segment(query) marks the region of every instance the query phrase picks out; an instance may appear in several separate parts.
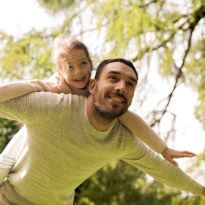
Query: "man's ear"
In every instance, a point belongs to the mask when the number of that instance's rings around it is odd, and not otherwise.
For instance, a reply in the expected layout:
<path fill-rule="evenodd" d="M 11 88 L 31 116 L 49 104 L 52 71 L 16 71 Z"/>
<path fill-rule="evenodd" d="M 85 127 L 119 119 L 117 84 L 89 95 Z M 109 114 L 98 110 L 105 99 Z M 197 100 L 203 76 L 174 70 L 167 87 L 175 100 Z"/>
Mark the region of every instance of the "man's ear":
<path fill-rule="evenodd" d="M 91 94 L 93 94 L 93 92 L 94 92 L 96 87 L 97 81 L 96 79 L 91 79 L 89 83 L 89 87 L 88 87 L 90 95 Z"/>

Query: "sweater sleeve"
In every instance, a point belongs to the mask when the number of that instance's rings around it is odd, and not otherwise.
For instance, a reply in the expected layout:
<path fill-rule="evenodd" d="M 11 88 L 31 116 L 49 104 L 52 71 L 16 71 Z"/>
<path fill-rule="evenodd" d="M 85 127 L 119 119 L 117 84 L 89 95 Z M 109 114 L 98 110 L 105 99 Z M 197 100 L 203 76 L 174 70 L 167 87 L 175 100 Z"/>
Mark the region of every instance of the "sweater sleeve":
<path fill-rule="evenodd" d="M 137 144 L 135 145 L 136 147 L 136 152 L 131 154 L 130 156 L 128 155 L 122 159 L 126 162 L 142 171 L 151 176 L 156 180 L 169 186 L 185 191 L 189 192 L 195 195 L 200 195 L 202 192 L 202 185 L 201 185 L 195 181 L 189 176 L 182 171 L 179 167 L 175 166 L 163 159 L 159 156 L 149 149 L 138 140 Z"/>
<path fill-rule="evenodd" d="M 32 93 L 28 95 L 20 97 L 4 102 L 0 102 L 0 117 L 18 121 L 19 122 L 26 124 L 30 124 L 34 122 L 39 122 L 45 118 L 49 118 L 47 115 L 51 112 L 53 113 L 56 108 L 60 109 L 61 108 L 60 104 L 63 102 L 67 103 L 64 97 L 66 95 L 62 94 L 59 94 L 47 92 L 38 92 L 36 93 Z M 69 95 L 67 95 L 67 98 L 69 98 Z"/>
<path fill-rule="evenodd" d="M 22 96 L 29 93 L 38 91 L 38 89 L 35 85 L 35 83 L 26 81 L 17 81 L 9 83 L 1 85 L 0 86 L 0 102 L 3 102 L 17 97 Z"/>
<path fill-rule="evenodd" d="M 30 97 L 31 93 L 30 95 L 19 97 L 14 99 L 8 100 L 4 102 L 0 102 L 0 117 L 5 118 L 12 120 L 19 121 L 17 122 L 25 123 L 30 122 L 28 121 L 32 119 L 32 116 L 38 109 L 34 107 L 32 100 Z"/>
<path fill-rule="evenodd" d="M 120 121 L 138 138 L 143 141 L 150 147 L 155 151 L 161 154 L 167 147 L 166 143 L 161 139 L 147 123 L 139 116 L 138 115 L 128 111 L 123 115 L 120 117 Z"/>
<path fill-rule="evenodd" d="M 42 91 L 47 92 L 55 92 L 59 93 L 59 91 L 58 89 L 55 81 L 47 80 L 32 80 L 28 81 L 16 81 L 9 83 L 1 85 L 0 86 L 0 102 L 3 102 L 18 97 L 34 92 L 38 92 Z"/>

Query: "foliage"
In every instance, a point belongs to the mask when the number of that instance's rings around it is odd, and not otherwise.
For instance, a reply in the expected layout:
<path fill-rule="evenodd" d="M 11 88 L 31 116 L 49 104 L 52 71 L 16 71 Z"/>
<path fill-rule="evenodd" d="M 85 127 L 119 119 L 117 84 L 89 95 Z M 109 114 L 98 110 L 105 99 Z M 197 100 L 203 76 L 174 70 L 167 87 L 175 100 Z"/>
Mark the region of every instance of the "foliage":
<path fill-rule="evenodd" d="M 204 201 L 199 197 L 194 197 L 182 196 L 179 191 L 174 190 L 163 185 L 155 181 L 149 181 L 143 173 L 128 165 L 120 161 L 116 166 L 108 166 L 103 169 L 99 170 L 96 174 L 87 180 L 76 190 L 75 205 L 126 205 L 124 204 L 133 205 L 137 204 L 140 205 L 157 205 L 161 204 L 166 205 L 203 205 Z"/>
<path fill-rule="evenodd" d="M 17 132 L 20 127 L 20 126 L 21 125 L 16 122 L 1 118 L 0 119 L 0 153 L 4 148 L 5 146 L 10 140 L 13 136 L 13 134 Z"/>
<path fill-rule="evenodd" d="M 74 2 L 74 0 L 39 0 L 40 5 L 41 5 L 49 10 L 56 12 L 57 11 L 60 9 L 66 9 L 71 6 Z"/>
<path fill-rule="evenodd" d="M 2 56 L 0 60 L 0 72 L 2 77 L 9 77 L 12 79 L 20 79 L 24 76 L 32 76 L 35 78 L 41 78 L 50 75 L 53 71 L 53 66 L 50 61 L 51 55 L 51 47 L 49 47 L 49 38 L 44 38 L 38 33 L 32 31 L 23 37 L 25 38 L 17 39 L 12 38 L 14 37 L 9 37 L 5 38 L 5 42 L 3 47 L 0 52 Z"/>
<path fill-rule="evenodd" d="M 74 34 L 81 36 L 86 35 L 90 36 L 95 32 L 103 33 L 104 39 L 102 46 L 100 59 L 108 57 L 119 56 L 124 56 L 133 60 L 141 71 L 145 62 L 154 59 L 159 71 L 163 77 L 174 80 L 173 89 L 167 96 L 167 102 L 162 110 L 158 110 L 159 117 L 153 116 L 151 121 L 156 121 L 157 123 L 150 122 L 154 125 L 159 124 L 168 110 L 173 94 L 180 83 L 189 82 L 189 79 L 198 79 L 199 73 L 191 71 L 196 67 L 202 77 L 204 71 L 202 54 L 204 50 L 203 44 L 204 40 L 203 30 L 205 22 L 205 5 L 204 0 L 191 1 L 191 0 L 179 2 L 169 0 L 167 1 L 161 0 L 157 1 L 145 0 L 131 0 L 127 1 L 119 0 L 105 0 L 99 1 L 87 0 L 82 2 L 78 0 L 74 1 L 70 0 L 68 1 L 60 0 L 56 1 L 38 0 L 39 4 L 51 12 L 59 13 L 61 12 L 65 15 L 64 22 L 56 29 L 48 31 L 37 32 L 34 30 L 17 40 L 10 36 L 6 38 L 2 33 L 4 41 L 0 53 L 0 77 L 20 78 L 26 74 L 35 77 L 41 77 L 48 76 L 52 73 L 54 69 L 50 60 L 51 49 L 53 40 L 57 34 L 67 31 L 71 33 L 78 28 L 79 32 Z M 203 114 L 204 106 L 203 81 L 199 82 L 195 80 L 189 84 L 195 89 L 199 95 L 199 103 L 196 109 L 196 116 L 203 124 L 204 120 Z M 85 26 L 85 19 L 88 12 L 90 19 L 86 19 L 90 24 Z M 196 53 L 201 56 L 200 61 L 196 61 L 195 57 Z"/>
<path fill-rule="evenodd" d="M 201 121 L 205 128 L 205 89 L 204 91 L 205 85 L 205 71 L 204 67 L 205 63 L 205 51 L 204 47 L 205 43 L 205 39 L 198 39 L 198 41 L 192 46 L 190 56 L 189 54 L 189 59 L 187 60 L 186 71 L 186 82 L 188 85 L 192 85 L 197 92 L 198 92 L 199 98 L 199 102 L 197 106 L 196 105 L 196 110 L 195 110 L 197 118 Z"/>
<path fill-rule="evenodd" d="M 1 44 L 0 45 L 0 74 L 1 78 L 18 79 L 23 78 L 42 78 L 51 75 L 54 69 L 51 60 L 52 41 L 59 34 L 65 31 L 69 31 L 73 35 L 73 27 L 79 27 L 79 32 L 74 34 L 83 39 L 84 35 L 91 36 L 96 32 L 103 35 L 104 39 L 102 45 L 99 45 L 102 51 L 100 58 L 119 56 L 124 56 L 134 61 L 138 67 L 140 72 L 146 62 L 150 61 L 154 58 L 159 72 L 163 78 L 174 80 L 173 88 L 171 93 L 167 93 L 167 100 L 163 109 L 159 110 L 155 109 L 157 116 L 153 115 L 153 120 L 152 125 L 160 123 L 163 117 L 168 111 L 169 105 L 175 90 L 180 83 L 184 83 L 189 85 L 195 89 L 199 96 L 198 103 L 196 107 L 196 117 L 202 122 L 205 128 L 205 93 L 204 89 L 205 85 L 205 71 L 204 67 L 205 63 L 205 37 L 204 33 L 205 21 L 205 0 L 174 1 L 168 0 L 131 0 L 127 1 L 119 0 L 104 0 L 98 1 L 88 0 L 84 1 L 62 0 L 38 0 L 39 4 L 52 14 L 63 13 L 65 17 L 62 23 L 59 27 L 52 30 L 44 30 L 40 32 L 33 30 L 18 39 L 3 32 L 0 33 Z M 203 205 L 205 201 L 198 197 L 190 197 L 182 195 L 174 190 L 168 189 L 156 182 L 148 180 L 142 173 L 129 166 L 125 166 L 124 163 L 120 163 L 116 166 L 108 166 L 83 183 L 76 191 L 76 205 L 122 205 L 126 204 L 130 205 L 134 204 L 145 205 Z M 13 122 L 0 118 L 0 149 L 2 149 L 11 137 L 17 130 L 19 125 Z M 85 15 L 89 10 L 90 17 L 90 25 L 84 25 Z M 148 78 L 147 72 L 144 79 Z M 144 91 L 148 89 L 140 89 Z"/>

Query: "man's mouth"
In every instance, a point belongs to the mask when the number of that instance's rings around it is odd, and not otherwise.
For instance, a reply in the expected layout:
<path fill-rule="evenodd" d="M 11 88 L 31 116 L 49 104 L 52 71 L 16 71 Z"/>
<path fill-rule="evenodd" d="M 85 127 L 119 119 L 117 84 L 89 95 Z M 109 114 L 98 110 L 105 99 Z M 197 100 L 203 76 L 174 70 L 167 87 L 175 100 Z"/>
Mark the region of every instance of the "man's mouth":
<path fill-rule="evenodd" d="M 109 96 L 109 99 L 112 100 L 113 103 L 118 104 L 126 104 L 126 100 L 124 96 L 122 96 L 116 95 L 118 96 L 114 95 L 116 96 Z"/>

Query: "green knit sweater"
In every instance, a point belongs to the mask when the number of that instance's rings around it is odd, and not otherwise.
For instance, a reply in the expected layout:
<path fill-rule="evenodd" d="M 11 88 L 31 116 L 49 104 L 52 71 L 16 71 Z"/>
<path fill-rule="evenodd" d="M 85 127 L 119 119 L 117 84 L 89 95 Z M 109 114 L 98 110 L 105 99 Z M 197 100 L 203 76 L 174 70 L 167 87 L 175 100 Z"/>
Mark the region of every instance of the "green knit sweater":
<path fill-rule="evenodd" d="M 85 110 L 86 104 L 86 98 L 80 96 L 60 94 L 46 93 L 41 92 L 28 95 L 4 102 L 0 102 L 0 116 L 16 120 L 25 124 L 26 130 L 26 145 L 24 151 L 20 154 L 16 164 L 9 176 L 7 182 L 2 185 L 2 189 L 4 193 L 13 204 L 24 205 L 29 205 L 33 204 L 40 205 L 68 205 L 72 204 L 71 196 L 76 187 L 98 170 L 114 160 L 123 160 L 152 176 L 157 180 L 170 186 L 173 186 L 182 190 L 191 192 L 198 195 L 202 190 L 202 186 L 183 173 L 179 168 L 172 165 L 155 154 L 145 146 L 142 142 L 132 135 L 130 131 L 118 121 L 110 129 L 105 132 L 100 132 L 94 129 L 90 124 L 87 118 Z"/>

